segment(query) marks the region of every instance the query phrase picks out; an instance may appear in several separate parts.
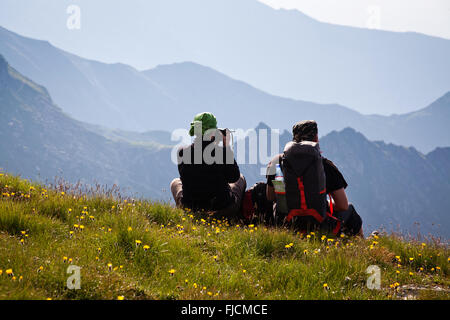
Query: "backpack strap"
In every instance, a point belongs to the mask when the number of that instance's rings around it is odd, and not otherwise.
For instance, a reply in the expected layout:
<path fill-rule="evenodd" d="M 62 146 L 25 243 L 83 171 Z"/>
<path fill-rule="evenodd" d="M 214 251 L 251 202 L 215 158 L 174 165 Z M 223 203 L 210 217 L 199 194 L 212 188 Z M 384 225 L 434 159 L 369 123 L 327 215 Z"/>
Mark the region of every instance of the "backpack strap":
<path fill-rule="evenodd" d="M 333 216 L 333 210 L 334 212 L 333 207 L 333 200 L 331 194 L 332 193 L 328 194 L 330 201 L 330 205 L 329 203 L 330 209 L 330 216 Z"/>
<path fill-rule="evenodd" d="M 338 234 L 341 229 L 341 226 L 342 224 L 340 220 L 330 214 L 327 216 L 331 218 L 331 219 L 336 221 L 336 225 L 334 229 L 332 231 L 333 234 L 336 235 Z"/>
<path fill-rule="evenodd" d="M 305 194 L 304 190 L 304 186 L 302 178 L 298 177 L 297 179 L 299 191 L 300 193 L 300 209 L 291 209 L 286 219 L 289 223 L 291 221 L 293 217 L 298 216 L 311 216 L 315 219 L 320 223 L 322 223 L 324 219 L 323 218 L 315 209 L 311 209 L 307 207 L 306 202 Z"/>
<path fill-rule="evenodd" d="M 336 222 L 336 227 L 332 230 L 332 234 L 337 235 L 341 228 L 341 221 L 335 217 L 333 215 L 334 211 L 333 206 L 333 200 L 331 194 L 331 193 L 328 194 L 330 201 L 329 205 L 330 209 L 330 212 L 327 212 L 327 216 L 333 220 L 337 221 Z"/>
<path fill-rule="evenodd" d="M 322 223 L 324 219 L 323 218 L 316 210 L 312 209 L 308 209 L 304 210 L 300 209 L 292 209 L 286 218 L 286 219 L 289 223 L 291 221 L 293 217 L 298 216 L 304 217 L 311 216 L 315 219 L 320 223 Z"/>

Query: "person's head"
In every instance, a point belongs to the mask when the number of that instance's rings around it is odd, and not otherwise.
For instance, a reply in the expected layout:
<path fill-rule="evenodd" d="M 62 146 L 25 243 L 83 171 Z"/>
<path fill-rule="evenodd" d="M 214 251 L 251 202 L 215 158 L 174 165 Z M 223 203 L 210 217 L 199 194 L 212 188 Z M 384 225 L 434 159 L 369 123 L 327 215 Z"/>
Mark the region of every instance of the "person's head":
<path fill-rule="evenodd" d="M 203 112 L 196 115 L 191 123 L 189 132 L 190 136 L 192 136 L 197 135 L 200 130 L 200 125 L 201 127 L 201 134 L 203 135 L 208 130 L 213 129 L 217 129 L 217 121 L 215 117 L 212 113 L 207 112 Z"/>
<path fill-rule="evenodd" d="M 293 139 L 295 142 L 308 141 L 318 142 L 318 129 L 316 121 L 312 120 L 305 120 L 297 123 L 293 126 Z"/>

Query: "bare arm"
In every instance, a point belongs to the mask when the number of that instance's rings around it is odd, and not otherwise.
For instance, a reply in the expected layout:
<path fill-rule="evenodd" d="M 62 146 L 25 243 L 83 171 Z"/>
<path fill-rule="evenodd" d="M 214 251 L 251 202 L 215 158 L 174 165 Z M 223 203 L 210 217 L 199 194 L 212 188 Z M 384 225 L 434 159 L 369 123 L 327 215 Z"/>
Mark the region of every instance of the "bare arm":
<path fill-rule="evenodd" d="M 331 193 L 331 195 L 334 201 L 334 210 L 339 211 L 344 211 L 348 210 L 348 201 L 344 188 L 341 188 Z"/>

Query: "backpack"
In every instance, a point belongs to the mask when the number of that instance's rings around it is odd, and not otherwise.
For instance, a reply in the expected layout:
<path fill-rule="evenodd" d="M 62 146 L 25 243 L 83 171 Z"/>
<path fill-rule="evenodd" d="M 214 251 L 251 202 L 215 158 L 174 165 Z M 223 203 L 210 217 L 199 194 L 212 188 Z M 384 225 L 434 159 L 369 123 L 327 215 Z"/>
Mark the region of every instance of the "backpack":
<path fill-rule="evenodd" d="M 336 234 L 340 231 L 341 226 L 341 222 L 333 216 L 332 201 L 330 201 L 329 213 L 327 210 L 326 178 L 319 146 L 319 144 L 314 142 L 308 141 L 296 142 L 292 141 L 287 144 L 281 157 L 285 188 L 285 194 L 288 211 L 287 216 L 284 217 L 285 222 L 292 224 L 296 228 L 303 232 L 318 229 L 325 229 Z"/>
<path fill-rule="evenodd" d="M 258 182 L 245 192 L 242 205 L 242 215 L 247 223 L 255 219 L 259 221 L 263 221 L 267 224 L 272 224 L 274 219 L 273 212 L 273 203 L 267 200 L 266 191 L 267 184 L 263 182 Z"/>

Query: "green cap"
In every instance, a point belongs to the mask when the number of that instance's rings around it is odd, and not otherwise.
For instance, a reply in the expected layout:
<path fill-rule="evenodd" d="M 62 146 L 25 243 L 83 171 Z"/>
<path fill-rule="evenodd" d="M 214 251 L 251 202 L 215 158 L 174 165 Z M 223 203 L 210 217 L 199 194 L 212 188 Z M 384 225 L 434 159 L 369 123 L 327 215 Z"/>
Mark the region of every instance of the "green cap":
<path fill-rule="evenodd" d="M 201 125 L 202 130 L 202 134 L 204 134 L 207 130 L 212 129 L 216 129 L 217 127 L 217 121 L 215 117 L 212 113 L 206 112 L 202 112 L 204 113 L 200 113 L 195 116 L 193 122 L 191 122 L 190 130 L 189 132 L 190 136 L 194 136 L 195 131 L 195 127 Z"/>

